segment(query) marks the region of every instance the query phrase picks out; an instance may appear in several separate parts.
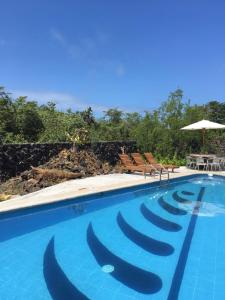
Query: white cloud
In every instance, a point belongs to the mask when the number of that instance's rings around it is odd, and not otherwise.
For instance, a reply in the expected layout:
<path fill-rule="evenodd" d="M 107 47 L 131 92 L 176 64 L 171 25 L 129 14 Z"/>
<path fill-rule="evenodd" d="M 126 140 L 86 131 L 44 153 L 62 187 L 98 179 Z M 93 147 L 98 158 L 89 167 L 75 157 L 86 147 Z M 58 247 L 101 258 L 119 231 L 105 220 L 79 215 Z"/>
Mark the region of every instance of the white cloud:
<path fill-rule="evenodd" d="M 101 112 L 106 110 L 110 108 L 103 105 L 100 105 L 96 104 L 83 102 L 73 95 L 65 93 L 61 93 L 48 91 L 37 91 L 13 90 L 12 93 L 13 97 L 26 96 L 27 96 L 29 100 L 37 101 L 40 104 L 45 104 L 49 101 L 54 101 L 52 102 L 56 103 L 58 108 L 64 111 L 70 108 L 73 110 L 83 110 L 89 107 L 90 106 L 96 112 Z"/>
<path fill-rule="evenodd" d="M 71 94 L 66 93 L 62 93 L 51 91 L 42 91 L 20 90 L 11 90 L 12 96 L 16 98 L 20 96 L 27 96 L 29 101 L 37 101 L 40 105 L 45 104 L 49 101 L 56 103 L 58 110 L 65 111 L 70 108 L 74 111 L 80 110 L 84 110 L 89 107 L 91 107 L 96 115 L 101 116 L 103 112 L 111 108 L 117 108 L 122 111 L 126 113 L 137 112 L 142 113 L 145 111 L 151 111 L 157 108 L 147 108 L 135 106 L 126 105 L 104 105 L 83 101 L 82 101 L 77 97 Z"/>
<path fill-rule="evenodd" d="M 95 37 L 86 37 L 79 39 L 76 43 L 69 41 L 63 33 L 56 29 L 51 29 L 50 32 L 52 39 L 54 39 L 57 43 L 61 45 L 70 56 L 75 59 L 85 58 L 86 59 L 94 55 L 95 49 L 97 48 L 98 41 L 100 44 L 100 39 L 97 35 L 96 39 Z"/>
<path fill-rule="evenodd" d="M 59 43 L 64 46 L 67 44 L 64 36 L 58 31 L 54 29 L 51 29 L 50 32 L 53 39 L 54 39 Z"/>
<path fill-rule="evenodd" d="M 124 65 L 120 62 L 117 60 L 102 59 L 98 59 L 98 60 L 92 62 L 92 64 L 90 64 L 89 75 L 92 76 L 97 76 L 97 74 L 103 74 L 105 77 L 105 74 L 113 74 L 117 77 L 122 77 L 126 74 L 126 70 Z"/>
<path fill-rule="evenodd" d="M 76 60 L 83 61 L 89 68 L 89 73 L 92 74 L 98 72 L 114 73 L 118 77 L 123 77 L 126 73 L 124 65 L 118 60 L 105 58 L 99 55 L 100 50 L 107 45 L 109 38 L 107 35 L 101 32 L 97 32 L 91 36 L 87 36 L 79 39 L 75 42 L 77 43 L 69 41 L 63 33 L 57 29 L 53 28 L 50 32 L 52 39 L 60 45 L 71 58 Z"/>

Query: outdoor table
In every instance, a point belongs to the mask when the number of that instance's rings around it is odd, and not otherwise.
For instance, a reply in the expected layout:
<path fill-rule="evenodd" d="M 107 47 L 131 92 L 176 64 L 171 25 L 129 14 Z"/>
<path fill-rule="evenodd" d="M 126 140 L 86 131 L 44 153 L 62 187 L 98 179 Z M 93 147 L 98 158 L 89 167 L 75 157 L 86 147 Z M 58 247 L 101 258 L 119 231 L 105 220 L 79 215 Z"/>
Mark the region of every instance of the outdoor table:
<path fill-rule="evenodd" d="M 217 157 L 217 155 L 213 154 L 191 154 L 186 157 L 189 157 L 191 160 L 193 165 L 192 165 L 193 167 L 197 165 L 196 164 L 199 158 L 203 159 L 204 163 L 208 165 L 209 163 L 213 163 L 214 159 L 221 160 L 219 161 L 220 169 L 223 168 L 224 168 L 225 164 L 225 158 Z"/>
<path fill-rule="evenodd" d="M 213 158 L 217 156 L 214 154 L 191 154 L 188 156 L 195 158 L 195 157 L 198 158 L 211 158 L 212 157 Z"/>
<path fill-rule="evenodd" d="M 213 154 L 190 154 L 189 156 L 193 159 L 201 158 L 205 160 L 203 161 L 206 163 L 209 161 L 207 160 L 211 160 L 217 156 Z"/>

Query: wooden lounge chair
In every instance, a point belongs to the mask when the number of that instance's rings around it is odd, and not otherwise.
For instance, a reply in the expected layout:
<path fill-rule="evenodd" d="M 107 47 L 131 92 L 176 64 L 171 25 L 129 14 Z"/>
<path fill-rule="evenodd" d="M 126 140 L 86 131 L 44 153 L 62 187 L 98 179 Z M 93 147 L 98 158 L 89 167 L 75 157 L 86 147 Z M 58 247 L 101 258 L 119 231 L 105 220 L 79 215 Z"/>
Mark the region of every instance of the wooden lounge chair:
<path fill-rule="evenodd" d="M 162 173 L 164 170 L 166 173 L 169 171 L 167 170 L 160 165 L 158 164 L 154 165 L 156 164 L 146 163 L 146 162 L 143 158 L 141 154 L 139 153 L 131 153 L 131 155 L 136 165 L 140 166 L 143 165 L 153 168 L 154 170 Z"/>
<path fill-rule="evenodd" d="M 153 168 L 149 166 L 141 165 L 139 166 L 135 165 L 127 154 L 119 154 L 120 159 L 122 164 L 121 166 L 123 170 L 129 171 L 132 172 L 137 172 L 135 171 L 142 172 L 146 177 L 146 173 L 149 173 L 150 175 L 154 172 L 154 168 Z"/>
<path fill-rule="evenodd" d="M 157 162 L 153 156 L 152 153 L 148 152 L 150 153 L 144 153 L 145 156 L 147 161 L 151 164 L 157 169 L 164 168 L 162 169 L 167 169 L 169 172 L 169 169 L 171 169 L 173 173 L 175 168 L 179 168 L 178 166 L 170 164 L 163 164 L 157 163 Z"/>

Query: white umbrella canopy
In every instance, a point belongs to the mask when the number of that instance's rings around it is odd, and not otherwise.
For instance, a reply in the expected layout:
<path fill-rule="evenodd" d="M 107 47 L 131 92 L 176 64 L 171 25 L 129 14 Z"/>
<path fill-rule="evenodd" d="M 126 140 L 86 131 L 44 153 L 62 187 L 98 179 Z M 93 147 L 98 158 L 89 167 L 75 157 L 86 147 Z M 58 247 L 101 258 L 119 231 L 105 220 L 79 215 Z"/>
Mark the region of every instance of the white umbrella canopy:
<path fill-rule="evenodd" d="M 217 123 L 206 120 L 201 120 L 201 121 L 191 124 L 180 129 L 183 130 L 201 130 L 206 129 L 204 130 L 213 129 L 224 129 L 225 127 L 225 125 L 224 125 Z"/>
<path fill-rule="evenodd" d="M 202 130 L 202 134 L 203 144 L 204 146 L 205 137 L 204 139 L 205 132 L 206 130 L 213 129 L 225 129 L 225 125 L 224 125 L 217 123 L 206 120 L 202 120 L 195 123 L 189 125 L 182 128 L 180 129 L 183 130 Z"/>

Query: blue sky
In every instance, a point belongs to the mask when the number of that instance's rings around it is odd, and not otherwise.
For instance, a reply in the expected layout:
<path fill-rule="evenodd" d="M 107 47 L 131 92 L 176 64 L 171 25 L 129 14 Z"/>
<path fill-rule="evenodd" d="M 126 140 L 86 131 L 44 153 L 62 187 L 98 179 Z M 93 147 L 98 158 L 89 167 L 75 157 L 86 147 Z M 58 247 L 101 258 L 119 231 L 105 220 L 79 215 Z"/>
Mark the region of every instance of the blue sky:
<path fill-rule="evenodd" d="M 154 109 L 163 101 L 167 99 L 169 93 L 179 87 L 184 90 L 186 99 L 191 99 L 191 103 L 204 103 L 215 98 L 222 102 L 225 98 L 225 0 L 197 0 L 193 1 L 171 0 L 88 0 L 27 0 L 13 1 L 1 1 L 0 36 L 0 85 L 4 86 L 16 96 L 25 95 L 42 103 L 52 100 L 56 101 L 60 109 L 71 107 L 75 109 L 82 109 L 90 105 L 98 113 L 110 107 L 118 107 L 127 111 L 141 111 Z"/>

